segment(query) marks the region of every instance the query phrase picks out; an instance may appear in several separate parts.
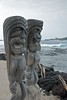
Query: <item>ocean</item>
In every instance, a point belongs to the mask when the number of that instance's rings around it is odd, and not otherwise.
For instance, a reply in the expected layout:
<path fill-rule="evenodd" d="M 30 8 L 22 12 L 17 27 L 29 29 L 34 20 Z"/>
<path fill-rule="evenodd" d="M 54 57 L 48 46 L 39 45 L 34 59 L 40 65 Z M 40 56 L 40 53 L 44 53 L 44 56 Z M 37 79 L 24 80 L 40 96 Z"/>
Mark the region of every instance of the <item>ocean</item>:
<path fill-rule="evenodd" d="M 52 67 L 56 70 L 54 71 L 66 72 L 67 74 L 67 40 L 60 40 L 54 39 L 56 40 L 49 39 L 45 39 L 47 40 L 42 40 L 41 43 L 41 51 L 39 51 L 40 59 L 41 59 L 40 62 L 41 63 L 46 66 L 48 67 Z M 0 41 L 0 53 L 4 53 L 5 52 L 4 49 L 4 42 L 2 41 Z"/>

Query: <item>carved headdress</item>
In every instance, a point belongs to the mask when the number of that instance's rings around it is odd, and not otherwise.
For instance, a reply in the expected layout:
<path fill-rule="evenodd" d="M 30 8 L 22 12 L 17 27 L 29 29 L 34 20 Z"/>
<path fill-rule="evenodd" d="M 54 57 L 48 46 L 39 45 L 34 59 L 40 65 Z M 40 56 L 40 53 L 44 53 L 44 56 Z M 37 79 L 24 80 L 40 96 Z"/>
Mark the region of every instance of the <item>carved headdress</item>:
<path fill-rule="evenodd" d="M 42 30 L 43 25 L 43 21 L 34 19 L 29 19 L 28 21 L 27 19 L 28 25 L 28 34 L 33 30 L 31 29 L 37 28 L 41 30 Z"/>
<path fill-rule="evenodd" d="M 26 19 L 24 17 L 18 16 L 11 16 L 13 17 L 8 17 L 4 22 L 3 26 L 4 40 L 5 49 L 7 62 L 7 65 L 8 69 L 7 67 L 9 73 L 9 69 L 10 57 L 11 53 L 10 48 L 10 44 L 9 43 L 11 38 L 10 35 L 13 34 L 14 31 L 19 28 L 21 29 L 25 29 L 24 30 L 26 33 L 27 35 L 27 31 L 26 31 L 28 26 L 27 23 Z"/>

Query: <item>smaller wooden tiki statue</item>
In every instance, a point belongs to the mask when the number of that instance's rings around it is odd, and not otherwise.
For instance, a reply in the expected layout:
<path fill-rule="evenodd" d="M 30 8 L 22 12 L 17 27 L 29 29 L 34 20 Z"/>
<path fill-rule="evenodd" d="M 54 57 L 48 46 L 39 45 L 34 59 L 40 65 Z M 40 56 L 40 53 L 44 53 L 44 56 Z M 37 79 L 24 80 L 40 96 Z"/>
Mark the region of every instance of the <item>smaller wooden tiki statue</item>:
<path fill-rule="evenodd" d="M 26 44 L 27 40 L 27 31 L 26 31 L 28 27 L 26 19 L 20 16 L 11 16 L 13 17 L 8 17 L 4 22 L 3 27 L 4 39 L 5 49 L 7 62 L 7 66 L 8 78 L 10 83 L 9 87 L 10 85 L 10 90 L 12 94 L 12 96 L 11 100 L 24 100 L 26 95 L 26 90 L 24 80 L 25 76 L 26 60 L 25 56 L 27 48 L 26 46 L 27 42 Z"/>
<path fill-rule="evenodd" d="M 38 51 L 41 49 L 40 43 L 41 39 L 41 33 L 43 25 L 43 21 L 40 20 L 30 19 L 28 21 L 27 19 L 28 25 L 28 34 L 27 43 L 27 47 L 28 51 L 27 58 L 28 72 L 29 75 L 27 75 L 27 83 L 30 87 L 30 85 L 35 85 L 37 83 L 38 79 L 38 77 L 35 70 L 37 66 L 38 62 L 39 64 L 40 58 L 37 52 Z"/>

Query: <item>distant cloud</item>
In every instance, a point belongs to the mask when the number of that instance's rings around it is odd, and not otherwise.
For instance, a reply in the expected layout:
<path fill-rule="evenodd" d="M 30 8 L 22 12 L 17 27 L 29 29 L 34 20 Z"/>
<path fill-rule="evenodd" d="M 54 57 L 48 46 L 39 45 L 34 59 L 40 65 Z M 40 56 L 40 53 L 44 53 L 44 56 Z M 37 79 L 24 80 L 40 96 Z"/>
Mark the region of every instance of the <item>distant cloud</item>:
<path fill-rule="evenodd" d="M 67 36 L 67 27 L 66 29 L 67 23 L 67 0 L 0 0 L 0 23 L 1 21 L 0 26 L 1 31 L 2 33 L 2 24 L 5 18 L 9 17 L 7 16 L 11 16 L 18 15 L 23 16 L 27 19 L 29 18 L 33 18 L 40 19 L 44 21 L 44 28 L 42 32 L 42 37 L 45 38 L 58 37 L 58 36 L 60 37 Z M 0 34 L 1 37 L 3 37 L 2 34 Z"/>

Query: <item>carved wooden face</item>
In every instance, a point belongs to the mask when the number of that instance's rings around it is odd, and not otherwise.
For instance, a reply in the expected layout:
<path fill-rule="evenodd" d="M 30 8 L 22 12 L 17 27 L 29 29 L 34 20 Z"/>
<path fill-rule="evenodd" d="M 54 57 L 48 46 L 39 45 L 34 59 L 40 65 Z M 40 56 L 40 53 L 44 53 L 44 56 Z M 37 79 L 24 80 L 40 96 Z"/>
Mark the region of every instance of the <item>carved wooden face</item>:
<path fill-rule="evenodd" d="M 26 33 L 24 29 L 18 29 L 17 31 L 17 29 L 13 32 L 12 33 L 10 36 L 10 47 L 13 54 L 21 54 L 26 52 Z"/>
<path fill-rule="evenodd" d="M 41 29 L 37 27 L 35 27 L 35 29 L 34 27 L 30 33 L 29 42 L 29 47 L 30 51 L 34 51 L 32 52 L 36 51 L 39 51 L 41 48 L 40 44 L 41 38 L 41 33 L 40 35 Z"/>
<path fill-rule="evenodd" d="M 34 42 L 38 42 L 38 44 L 41 40 L 41 33 L 40 35 L 41 30 L 39 28 L 35 27 L 32 31 L 33 36 L 33 40 Z"/>

